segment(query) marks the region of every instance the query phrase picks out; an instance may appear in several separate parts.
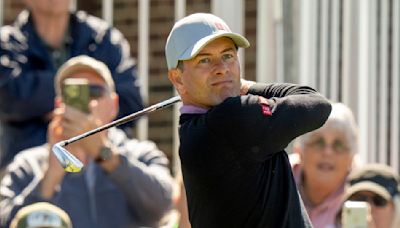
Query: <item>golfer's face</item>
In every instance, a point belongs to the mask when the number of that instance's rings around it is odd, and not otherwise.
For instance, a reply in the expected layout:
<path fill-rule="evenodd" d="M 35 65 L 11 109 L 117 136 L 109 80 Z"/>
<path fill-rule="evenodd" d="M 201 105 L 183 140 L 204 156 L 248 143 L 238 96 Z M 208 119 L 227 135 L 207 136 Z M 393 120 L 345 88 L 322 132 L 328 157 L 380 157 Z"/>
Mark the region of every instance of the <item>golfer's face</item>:
<path fill-rule="evenodd" d="M 240 95 L 240 67 L 238 59 L 236 47 L 231 39 L 225 37 L 221 37 L 211 42 L 202 49 L 197 56 L 192 59 L 183 62 L 183 69 L 181 77 L 184 89 L 181 95 L 186 103 L 195 105 L 200 107 L 209 108 L 219 104 L 229 97 L 232 97 Z"/>

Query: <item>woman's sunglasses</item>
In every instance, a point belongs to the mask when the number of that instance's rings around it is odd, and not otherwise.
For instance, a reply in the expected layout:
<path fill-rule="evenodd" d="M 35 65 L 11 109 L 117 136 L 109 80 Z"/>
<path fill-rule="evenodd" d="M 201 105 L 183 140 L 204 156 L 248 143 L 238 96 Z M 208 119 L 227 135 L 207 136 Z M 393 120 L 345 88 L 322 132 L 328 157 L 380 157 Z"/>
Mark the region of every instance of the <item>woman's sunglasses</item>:
<path fill-rule="evenodd" d="M 350 196 L 350 200 L 356 201 L 360 201 L 367 202 L 371 204 L 373 204 L 378 207 L 382 207 L 386 206 L 388 202 L 386 199 L 379 195 L 375 194 L 372 196 L 365 195 L 361 194 L 356 194 L 351 197 Z"/>

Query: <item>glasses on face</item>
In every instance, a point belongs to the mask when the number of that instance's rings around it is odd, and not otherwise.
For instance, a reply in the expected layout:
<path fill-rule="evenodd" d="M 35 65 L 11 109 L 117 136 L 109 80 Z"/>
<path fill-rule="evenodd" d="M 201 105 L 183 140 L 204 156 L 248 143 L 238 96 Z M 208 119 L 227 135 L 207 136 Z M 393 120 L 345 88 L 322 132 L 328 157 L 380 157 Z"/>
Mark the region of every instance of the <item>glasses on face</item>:
<path fill-rule="evenodd" d="M 104 96 L 108 91 L 107 87 L 106 86 L 98 85 L 91 84 L 90 86 L 89 84 L 89 95 L 91 99 L 97 99 Z"/>
<path fill-rule="evenodd" d="M 109 92 L 109 89 L 105 86 L 104 85 L 88 84 L 87 86 L 89 94 L 89 98 L 92 99 L 97 99 L 102 97 Z M 80 96 L 81 92 L 82 94 L 80 87 L 79 89 L 79 85 L 75 85 L 71 86 L 67 86 L 69 87 L 64 86 L 62 89 L 62 92 L 63 96 L 74 97 Z"/>
<path fill-rule="evenodd" d="M 332 144 L 328 144 L 323 137 L 316 139 L 307 144 L 310 147 L 317 150 L 323 150 L 328 146 L 332 148 L 335 153 L 341 154 L 349 151 L 349 146 L 345 144 L 342 140 L 336 139 Z"/>
<path fill-rule="evenodd" d="M 379 195 L 375 194 L 371 196 L 361 194 L 357 194 L 350 197 L 350 200 L 355 201 L 360 201 L 367 202 L 376 206 L 377 207 L 384 207 L 386 206 L 388 202 L 386 199 Z"/>

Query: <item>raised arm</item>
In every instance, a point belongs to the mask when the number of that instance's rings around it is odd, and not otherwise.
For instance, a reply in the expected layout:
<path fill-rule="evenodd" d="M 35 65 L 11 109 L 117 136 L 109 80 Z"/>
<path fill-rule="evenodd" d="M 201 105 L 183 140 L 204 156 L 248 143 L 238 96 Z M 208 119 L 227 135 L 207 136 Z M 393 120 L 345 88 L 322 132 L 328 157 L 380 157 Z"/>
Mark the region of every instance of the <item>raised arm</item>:
<path fill-rule="evenodd" d="M 0 63 L 0 119 L 4 121 L 24 121 L 36 118 L 40 118 L 45 119 L 46 115 L 53 109 L 54 99 L 53 81 L 54 71 L 49 69 L 48 67 L 42 66 L 44 63 L 36 59 L 29 59 L 28 52 L 28 43 L 26 37 L 13 27 L 9 26 L 5 26 L 0 29 Z"/>
<path fill-rule="evenodd" d="M 12 163 L 7 168 L 5 175 L 1 181 L 0 188 L 0 227 L 8 227 L 12 219 L 20 208 L 26 205 L 41 201 L 50 201 L 53 199 L 45 199 L 40 196 L 40 184 L 44 173 L 40 166 L 40 163 L 46 162 L 48 151 L 45 149 L 34 148 L 29 150 L 24 151 L 17 155 Z M 34 150 L 42 150 L 39 152 Z"/>
<path fill-rule="evenodd" d="M 219 135 L 228 139 L 235 147 L 245 151 L 254 151 L 254 156 L 258 159 L 265 159 L 273 153 L 281 151 L 295 138 L 300 135 L 318 128 L 323 125 L 329 115 L 331 110 L 331 106 L 328 100 L 322 96 L 313 89 L 309 87 L 290 84 L 272 84 L 268 85 L 258 83 L 251 86 L 248 91 L 248 95 L 226 99 L 226 101 L 209 112 L 208 119 L 209 127 Z M 230 118 L 223 118 L 227 113 L 230 113 Z"/>

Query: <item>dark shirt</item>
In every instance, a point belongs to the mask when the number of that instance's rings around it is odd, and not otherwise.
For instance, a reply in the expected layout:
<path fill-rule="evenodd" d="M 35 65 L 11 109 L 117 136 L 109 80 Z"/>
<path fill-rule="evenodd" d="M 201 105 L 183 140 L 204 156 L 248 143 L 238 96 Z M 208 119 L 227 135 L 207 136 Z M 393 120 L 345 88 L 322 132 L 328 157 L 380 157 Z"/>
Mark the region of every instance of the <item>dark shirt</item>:
<path fill-rule="evenodd" d="M 14 24 L 1 27 L 0 35 L 0 169 L 10 162 L 16 153 L 26 148 L 41 145 L 46 142 L 47 127 L 49 120 L 49 114 L 54 108 L 54 77 L 57 70 L 57 65 L 47 49 L 46 45 L 38 35 L 35 30 L 32 18 L 28 11 L 23 11 L 17 18 Z M 65 39 L 67 49 L 63 53 L 68 55 L 66 59 L 80 55 L 87 55 L 104 62 L 109 67 L 116 85 L 116 90 L 119 96 L 119 113 L 118 118 L 142 109 L 143 105 L 136 79 L 136 67 L 135 62 L 130 55 L 130 50 L 128 42 L 118 30 L 109 26 L 106 22 L 98 18 L 88 15 L 84 12 L 78 11 L 70 15 L 69 36 Z M 126 126 L 128 134 L 132 126 Z"/>
<path fill-rule="evenodd" d="M 331 111 L 331 105 L 327 100 L 312 89 L 308 87 L 289 84 L 256 84 L 250 88 L 248 95 L 229 98 L 222 103 L 209 110 L 204 114 L 182 114 L 180 118 L 180 156 L 189 209 L 189 217 L 193 228 L 231 227 L 274 227 L 312 227 L 298 193 L 287 154 L 284 149 L 295 137 L 318 128 L 324 124 Z"/>

